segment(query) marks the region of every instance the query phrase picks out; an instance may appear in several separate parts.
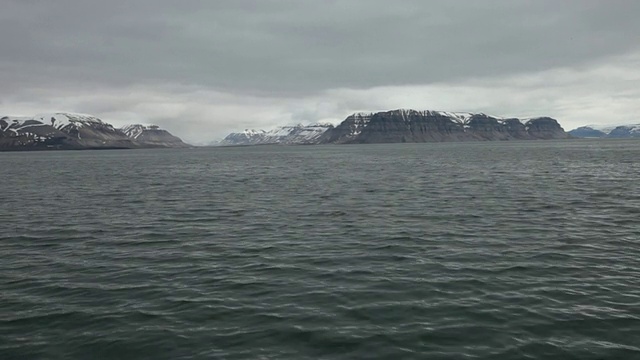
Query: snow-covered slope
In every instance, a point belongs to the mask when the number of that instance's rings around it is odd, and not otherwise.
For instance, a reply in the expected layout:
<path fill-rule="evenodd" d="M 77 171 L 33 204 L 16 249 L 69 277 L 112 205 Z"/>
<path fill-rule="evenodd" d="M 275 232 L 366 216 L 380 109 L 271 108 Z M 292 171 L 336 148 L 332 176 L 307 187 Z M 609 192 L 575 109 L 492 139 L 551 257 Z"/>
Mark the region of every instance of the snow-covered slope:
<path fill-rule="evenodd" d="M 554 119 L 548 118 L 534 118 L 524 119 L 497 117 L 480 113 L 453 112 L 428 110 L 422 111 L 407 109 L 398 109 L 369 114 L 365 113 L 357 113 L 349 116 L 340 124 L 322 136 L 320 143 L 382 143 L 415 142 L 462 141 L 493 140 L 516 140 L 562 138 L 568 137 L 564 131 Z"/>
<path fill-rule="evenodd" d="M 107 126 L 113 128 L 111 125 L 106 123 L 94 116 L 86 114 L 70 113 L 44 113 L 35 115 L 32 119 L 38 120 L 45 124 L 50 125 L 60 130 L 71 127 L 79 128 L 89 126 Z"/>
<path fill-rule="evenodd" d="M 221 141 L 219 145 L 225 146 L 234 145 L 249 145 L 272 144 L 282 144 L 286 145 L 297 144 L 309 144 L 316 143 L 320 137 L 329 129 L 334 127 L 330 124 L 318 123 L 319 124 L 305 125 L 300 124 L 293 126 L 282 126 L 269 131 L 259 130 L 252 130 L 248 129 L 239 133 L 231 133 Z"/>
<path fill-rule="evenodd" d="M 125 134 L 131 138 L 135 139 L 141 136 L 145 131 L 154 130 L 158 130 L 161 128 L 157 125 L 151 124 L 131 124 L 120 128 Z"/>

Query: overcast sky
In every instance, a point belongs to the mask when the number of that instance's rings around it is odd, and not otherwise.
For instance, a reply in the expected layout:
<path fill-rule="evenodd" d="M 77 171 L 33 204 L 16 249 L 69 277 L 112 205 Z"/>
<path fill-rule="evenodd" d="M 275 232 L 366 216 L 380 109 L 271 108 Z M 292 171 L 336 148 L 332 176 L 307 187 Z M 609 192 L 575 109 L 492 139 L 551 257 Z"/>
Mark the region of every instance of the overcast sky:
<path fill-rule="evenodd" d="M 0 7 L 0 113 L 8 115 L 32 115 L 43 112 L 64 111 L 94 114 L 115 125 L 140 122 L 155 123 L 190 142 L 209 142 L 235 130 L 322 121 L 339 122 L 352 112 L 406 108 L 489 113 L 502 116 L 553 116 L 568 130 L 584 124 L 640 123 L 640 1 L 544 0 L 485 0 L 481 1 L 373 0 L 134 0 L 2 0 Z"/>

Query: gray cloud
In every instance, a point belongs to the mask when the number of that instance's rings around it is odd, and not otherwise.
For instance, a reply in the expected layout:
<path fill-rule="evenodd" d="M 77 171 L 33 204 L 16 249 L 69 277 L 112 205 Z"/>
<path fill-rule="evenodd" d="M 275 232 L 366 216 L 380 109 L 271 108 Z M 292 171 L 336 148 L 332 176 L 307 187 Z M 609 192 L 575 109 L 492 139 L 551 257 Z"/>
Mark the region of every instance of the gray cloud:
<path fill-rule="evenodd" d="M 3 73 L 11 69 L 19 81 L 25 81 L 24 73 L 35 74 L 46 81 L 77 81 L 116 84 L 174 82 L 195 84 L 236 91 L 304 93 L 339 87 L 362 88 L 385 85 L 422 84 L 453 79 L 541 70 L 552 67 L 582 63 L 638 49 L 640 45 L 633 35 L 640 33 L 640 25 L 634 17 L 640 12 L 640 3 L 636 1 L 458 1 L 325 1 L 179 1 L 155 0 L 94 2 L 67 0 L 53 2 L 19 0 L 3 5 L 0 26 Z"/>
<path fill-rule="evenodd" d="M 640 1 L 551 0 L 428 1 L 410 0 L 392 2 L 379 0 L 343 1 L 260 0 L 230 1 L 115 0 L 100 2 L 73 0 L 4 0 L 0 14 L 0 103 L 6 111 L 34 113 L 29 109 L 81 111 L 113 117 L 114 121 L 139 119 L 169 124 L 188 123 L 181 129 L 211 128 L 210 132 L 189 130 L 183 137 L 213 136 L 233 127 L 263 126 L 284 121 L 311 121 L 344 117 L 348 111 L 365 107 L 369 109 L 416 106 L 415 96 L 429 95 L 421 109 L 433 102 L 455 107 L 447 110 L 491 111 L 500 114 L 520 106 L 520 114 L 535 104 L 538 113 L 559 113 L 570 118 L 575 112 L 557 110 L 573 108 L 594 94 L 635 101 L 637 93 L 625 79 L 638 73 L 631 65 L 640 49 L 636 36 L 640 31 L 636 16 L 640 11 Z M 583 75 L 608 68 L 614 79 L 601 78 L 607 85 L 607 93 Z M 473 89 L 482 102 L 475 101 L 472 95 L 463 99 L 450 89 Z M 405 94 L 405 101 L 390 101 L 398 93 Z M 545 93 L 558 97 L 538 103 Z M 361 94 L 375 94 L 374 98 L 362 99 Z M 433 92 L 438 88 L 450 101 Z M 549 75 L 561 73 L 561 80 Z"/>

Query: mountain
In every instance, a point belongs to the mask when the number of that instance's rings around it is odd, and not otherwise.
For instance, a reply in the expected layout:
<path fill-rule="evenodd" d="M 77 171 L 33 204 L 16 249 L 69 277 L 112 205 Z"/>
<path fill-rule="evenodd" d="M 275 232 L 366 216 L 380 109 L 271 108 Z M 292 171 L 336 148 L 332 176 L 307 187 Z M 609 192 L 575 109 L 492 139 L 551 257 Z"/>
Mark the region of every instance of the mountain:
<path fill-rule="evenodd" d="M 134 148 L 139 146 L 119 130 L 97 118 L 90 115 L 65 113 L 53 113 L 51 114 L 40 114 L 33 117 L 23 117 L 19 118 L 7 116 L 0 118 L 0 149 L 5 150 L 70 149 Z"/>
<path fill-rule="evenodd" d="M 608 134 L 600 130 L 595 129 L 589 126 L 584 126 L 572 130 L 568 132 L 571 136 L 581 138 L 599 138 L 606 137 L 607 135 Z"/>
<path fill-rule="evenodd" d="M 612 138 L 625 138 L 640 137 L 640 124 L 636 124 L 634 125 L 626 125 L 618 126 L 609 132 L 607 137 Z"/>
<path fill-rule="evenodd" d="M 357 113 L 349 116 L 341 123 L 334 127 L 326 124 L 322 127 L 314 126 L 281 127 L 269 132 L 250 130 L 240 133 L 232 133 L 223 141 L 223 145 L 288 144 L 332 144 L 377 143 L 425 142 L 457 141 L 563 139 L 570 137 L 562 128 L 555 119 L 544 117 L 527 119 L 503 118 L 482 114 L 445 112 L 441 111 L 421 111 L 400 109 L 390 111 L 371 113 Z M 312 136 L 294 136 L 294 129 L 313 128 Z"/>
<path fill-rule="evenodd" d="M 0 119 L 0 149 L 18 148 L 23 147 L 45 148 L 62 143 L 69 136 L 52 126 L 44 124 L 36 120 L 30 118 L 12 117 L 5 116 Z"/>
<path fill-rule="evenodd" d="M 162 129 L 135 125 L 128 129 L 128 133 L 111 125 L 92 115 L 68 113 L 51 113 L 49 114 L 41 114 L 31 117 L 15 117 L 5 116 L 0 118 L 0 150 L 35 150 L 58 149 L 128 149 L 150 147 L 183 147 L 187 144 Z"/>
<path fill-rule="evenodd" d="M 631 125 L 603 126 L 592 125 L 580 127 L 570 131 L 569 132 L 572 136 L 580 138 L 631 138 L 640 137 L 640 124 L 629 124 Z"/>
<path fill-rule="evenodd" d="M 466 141 L 491 140 L 523 140 L 546 139 L 560 139 L 569 137 L 554 119 L 546 117 L 528 119 L 522 120 L 514 118 L 502 118 L 481 114 L 445 112 L 441 111 L 421 111 L 400 109 L 369 114 L 355 114 L 350 116 L 338 126 L 323 135 L 321 143 L 382 143 L 415 142 Z"/>
<path fill-rule="evenodd" d="M 305 126 L 300 124 L 293 126 L 282 126 L 269 131 L 259 130 L 248 130 L 238 133 L 232 133 L 225 137 L 219 144 L 220 146 L 240 145 L 282 144 L 284 145 L 301 144 L 316 144 L 324 133 L 328 130 L 333 128 L 333 125 L 320 123 Z"/>
<path fill-rule="evenodd" d="M 133 124 L 120 128 L 120 129 L 125 135 L 134 140 L 143 147 L 159 147 L 182 148 L 190 147 L 190 145 L 186 144 L 179 138 L 173 135 L 166 130 L 162 129 L 157 125 L 149 124 Z"/>

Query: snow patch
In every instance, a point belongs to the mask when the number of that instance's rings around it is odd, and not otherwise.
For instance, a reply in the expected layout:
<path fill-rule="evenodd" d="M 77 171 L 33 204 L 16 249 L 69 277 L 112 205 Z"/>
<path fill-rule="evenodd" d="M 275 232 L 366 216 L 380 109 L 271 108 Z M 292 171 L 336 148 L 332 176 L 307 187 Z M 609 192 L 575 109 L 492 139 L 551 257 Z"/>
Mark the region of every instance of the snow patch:
<path fill-rule="evenodd" d="M 136 139 L 141 135 L 147 130 L 161 130 L 159 126 L 154 124 L 130 124 L 119 129 L 124 132 L 127 136 L 131 138 Z"/>
<path fill-rule="evenodd" d="M 86 114 L 70 113 L 46 113 L 44 114 L 39 114 L 33 117 L 33 119 L 40 121 L 47 125 L 50 125 L 59 130 L 60 130 L 69 126 L 73 126 L 79 128 L 89 125 L 108 125 L 95 116 Z"/>

